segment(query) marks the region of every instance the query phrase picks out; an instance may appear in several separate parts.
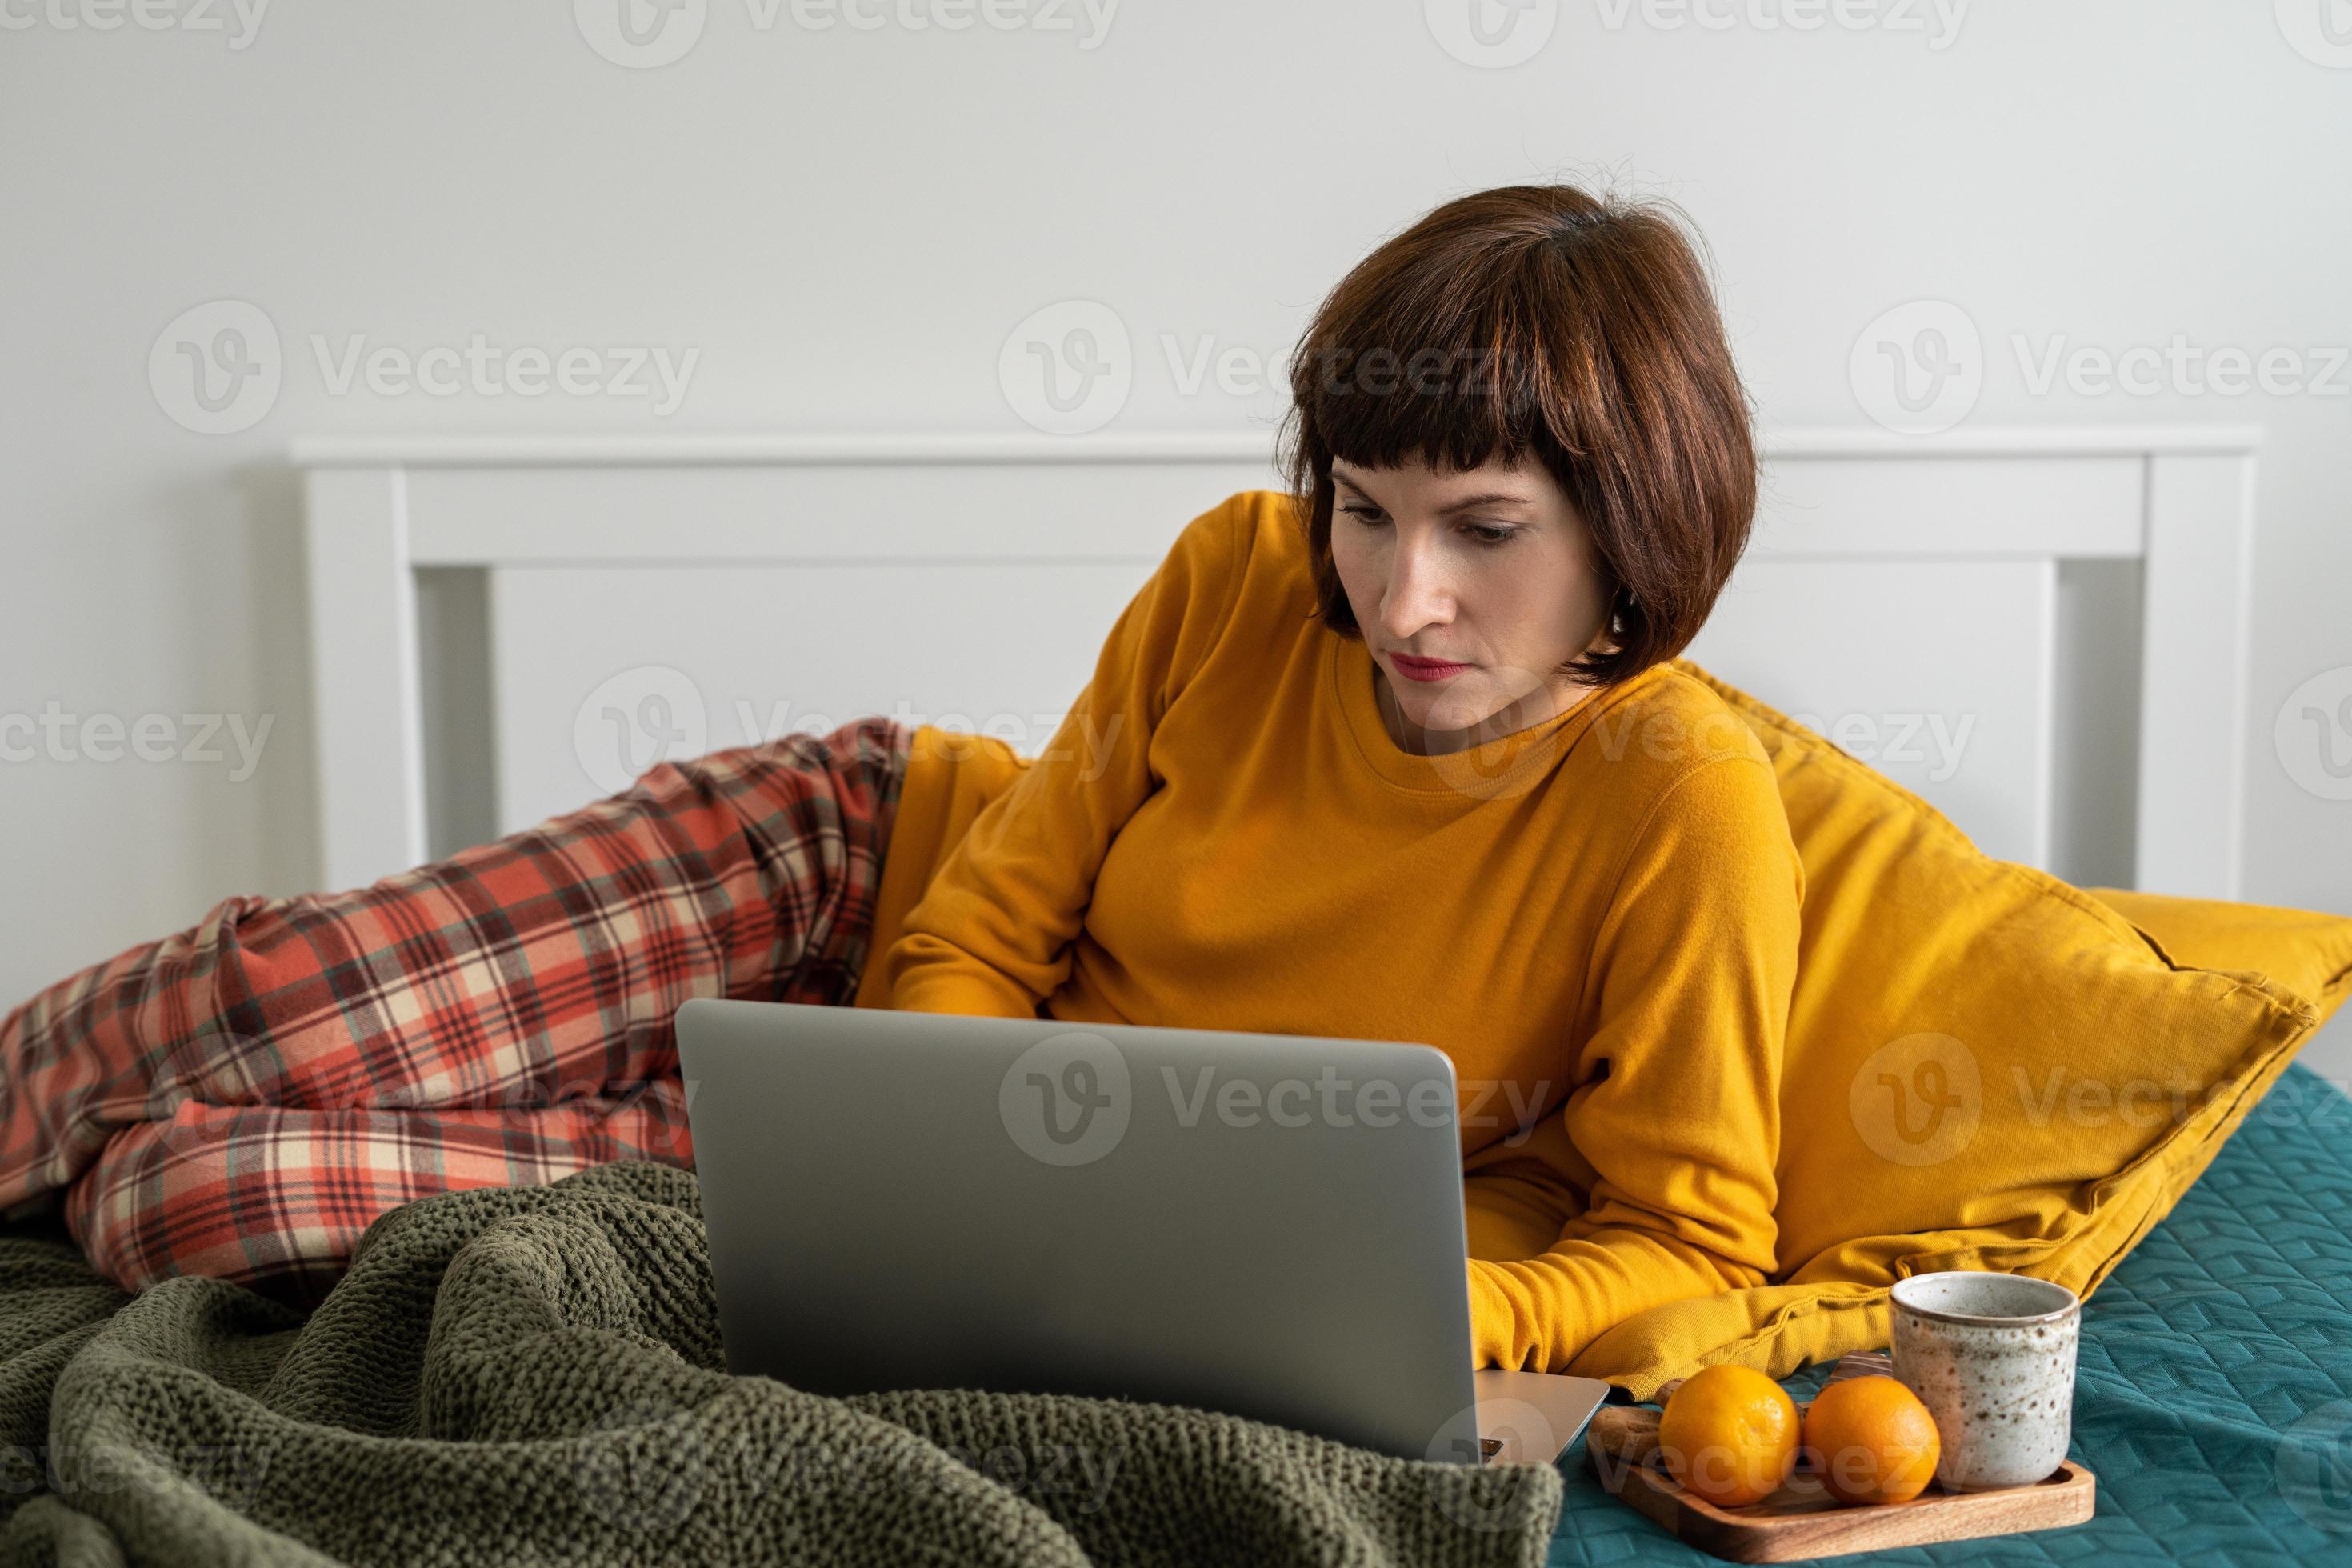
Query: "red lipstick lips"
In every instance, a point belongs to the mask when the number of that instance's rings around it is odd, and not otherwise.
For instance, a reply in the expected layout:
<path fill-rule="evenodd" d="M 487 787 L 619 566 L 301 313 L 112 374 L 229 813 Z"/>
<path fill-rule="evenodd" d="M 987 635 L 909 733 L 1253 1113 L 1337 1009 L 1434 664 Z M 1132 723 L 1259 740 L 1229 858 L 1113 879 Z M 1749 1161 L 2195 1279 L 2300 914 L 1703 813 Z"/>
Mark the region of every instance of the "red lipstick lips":
<path fill-rule="evenodd" d="M 1391 651 L 1390 657 L 1398 672 L 1408 679 L 1422 681 L 1433 681 L 1444 679 L 1472 668 L 1471 664 L 1423 658 Z"/>

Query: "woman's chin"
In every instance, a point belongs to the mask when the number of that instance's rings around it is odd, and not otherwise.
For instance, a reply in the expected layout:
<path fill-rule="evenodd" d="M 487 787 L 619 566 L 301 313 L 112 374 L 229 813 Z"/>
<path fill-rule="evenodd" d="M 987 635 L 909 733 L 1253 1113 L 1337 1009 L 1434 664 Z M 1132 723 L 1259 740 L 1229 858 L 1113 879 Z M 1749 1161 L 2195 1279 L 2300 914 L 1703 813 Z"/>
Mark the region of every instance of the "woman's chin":
<path fill-rule="evenodd" d="M 1474 700 L 1452 700 L 1441 699 L 1425 705 L 1417 712 L 1410 705 L 1402 708 L 1403 718 L 1418 730 L 1434 734 L 1453 734 L 1468 730 L 1491 717 L 1494 710 L 1492 705 Z"/>

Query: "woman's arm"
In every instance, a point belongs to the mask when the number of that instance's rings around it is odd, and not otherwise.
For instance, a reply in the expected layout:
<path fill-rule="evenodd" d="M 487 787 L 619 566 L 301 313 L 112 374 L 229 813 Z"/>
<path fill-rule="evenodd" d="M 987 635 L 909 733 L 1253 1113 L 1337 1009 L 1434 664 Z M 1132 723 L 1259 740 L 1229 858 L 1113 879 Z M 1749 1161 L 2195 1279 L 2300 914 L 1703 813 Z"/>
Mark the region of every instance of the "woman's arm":
<path fill-rule="evenodd" d="M 1576 1084 L 1564 1109 L 1559 1187 L 1590 1186 L 1590 1202 L 1538 1258 L 1470 1265 L 1475 1365 L 1559 1372 L 1601 1333 L 1653 1306 L 1763 1283 L 1773 1267 L 1781 1054 L 1797 965 L 1803 877 L 1769 762 L 1741 753 L 1701 763 L 1666 790 L 1634 841 L 1591 956 L 1598 1020 L 1578 1055 Z M 1514 1161 L 1512 1175 L 1543 1177 L 1540 1161 Z M 1557 1139 L 1536 1138 L 1523 1152 L 1535 1153 Z"/>
<path fill-rule="evenodd" d="M 1167 556 L 1114 623 L 1089 681 L 1042 753 L 979 815 L 903 921 L 901 936 L 879 960 L 892 1006 L 899 1010 L 1032 1018 L 1068 974 L 1069 951 L 1091 900 L 1095 877 L 1117 832 L 1158 784 L 1149 763 L 1150 743 L 1171 702 L 1198 670 L 1227 623 L 1238 589 L 1251 515 L 1238 496 L 1188 522 Z"/>

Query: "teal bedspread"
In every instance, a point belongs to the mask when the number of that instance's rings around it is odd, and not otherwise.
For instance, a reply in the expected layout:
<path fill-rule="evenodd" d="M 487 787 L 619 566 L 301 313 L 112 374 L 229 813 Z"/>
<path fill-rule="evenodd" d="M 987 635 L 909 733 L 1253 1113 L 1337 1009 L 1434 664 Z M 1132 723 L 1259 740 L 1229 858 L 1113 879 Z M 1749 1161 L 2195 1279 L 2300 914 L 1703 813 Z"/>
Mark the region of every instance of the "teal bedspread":
<path fill-rule="evenodd" d="M 2071 1455 L 2099 1477 L 2096 1518 L 2071 1529 L 1827 1560 L 1879 1564 L 2352 1563 L 2352 1100 L 2299 1065 L 2282 1077 L 2188 1194 L 2085 1303 Z M 1593 1479 L 1580 1440 L 1563 1459 L 1569 1494 L 1549 1561 L 1554 1565 L 1712 1563 L 1602 1491 Z M 1813 1366 L 1786 1381 L 1792 1394 L 1809 1398 L 1829 1370 Z"/>

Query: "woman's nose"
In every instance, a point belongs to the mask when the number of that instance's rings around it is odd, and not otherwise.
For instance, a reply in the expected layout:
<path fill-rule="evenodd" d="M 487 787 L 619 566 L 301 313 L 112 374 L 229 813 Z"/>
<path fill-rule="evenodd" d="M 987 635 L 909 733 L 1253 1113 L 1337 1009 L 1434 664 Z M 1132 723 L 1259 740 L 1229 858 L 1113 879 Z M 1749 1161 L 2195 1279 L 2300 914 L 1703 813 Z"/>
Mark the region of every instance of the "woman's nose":
<path fill-rule="evenodd" d="M 1433 545 L 1418 542 L 1409 538 L 1400 542 L 1391 565 L 1383 610 L 1393 622 L 1402 620 L 1409 624 L 1391 627 L 1397 635 L 1403 636 L 1431 621 L 1450 618 L 1453 596 L 1446 563 Z"/>

